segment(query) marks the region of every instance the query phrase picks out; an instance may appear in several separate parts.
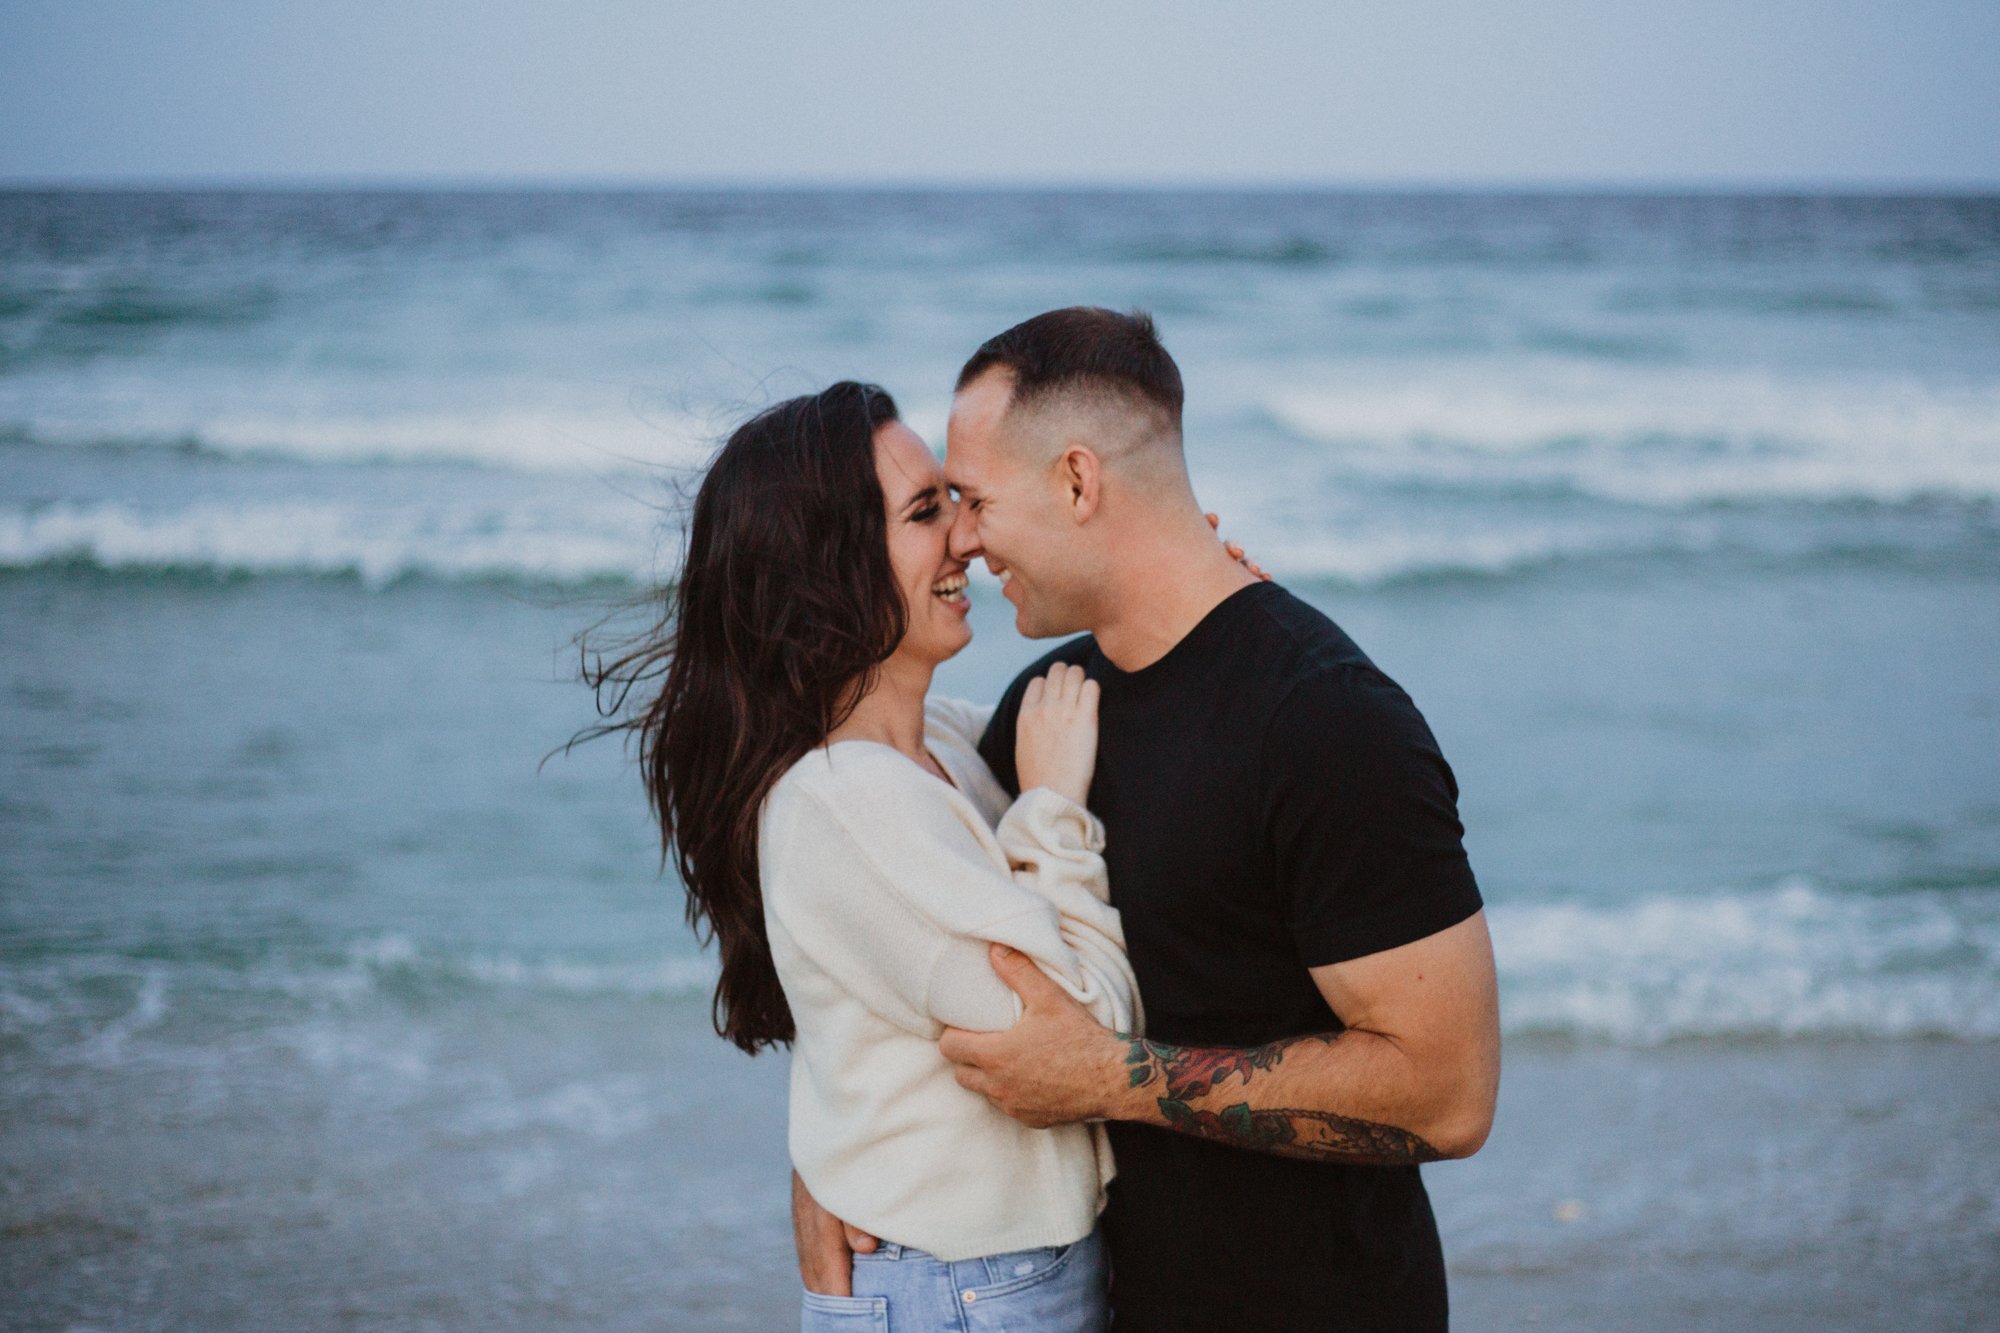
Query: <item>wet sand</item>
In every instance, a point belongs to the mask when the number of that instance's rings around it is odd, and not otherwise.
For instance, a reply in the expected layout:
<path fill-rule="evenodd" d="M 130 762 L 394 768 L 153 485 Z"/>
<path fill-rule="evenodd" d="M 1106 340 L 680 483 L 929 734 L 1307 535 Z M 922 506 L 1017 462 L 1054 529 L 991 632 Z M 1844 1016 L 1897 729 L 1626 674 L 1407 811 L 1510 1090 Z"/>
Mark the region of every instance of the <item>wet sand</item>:
<path fill-rule="evenodd" d="M 200 1069 L 78 1065 L 0 1132 L 0 1323 L 10 1328 L 286 1327 L 763 1330 L 792 1326 L 797 1295 L 786 1213 L 783 1056 L 745 1059 L 708 1033 L 701 1002 L 593 1002 L 557 1016 L 543 1002 L 503 1014 L 470 1007 L 427 1054 L 399 1051 L 393 1029 L 352 1032 L 381 1058 L 373 1076 L 349 1062 L 275 1069 L 261 1100 L 205 1104 Z M 1450 1263 L 1456 1327 L 1463 1329 L 1937 1329 L 1973 1327 L 2000 1304 L 2000 1067 L 1990 1046 L 1959 1043 L 1680 1045 L 1643 1050 L 1513 1042 L 1508 1050 L 1500 1122 L 1482 1155 L 1427 1169 Z M 95 1107 L 141 1095 L 158 1113 L 105 1118 Z M 421 1080 L 397 1062 L 427 1061 Z"/>

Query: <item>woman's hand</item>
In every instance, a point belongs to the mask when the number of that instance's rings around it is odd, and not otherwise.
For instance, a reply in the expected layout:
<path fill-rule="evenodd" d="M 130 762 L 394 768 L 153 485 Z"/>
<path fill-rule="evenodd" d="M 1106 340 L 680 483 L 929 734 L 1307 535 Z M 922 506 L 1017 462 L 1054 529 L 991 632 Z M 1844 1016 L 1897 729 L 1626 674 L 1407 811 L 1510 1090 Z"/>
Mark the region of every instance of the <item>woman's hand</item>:
<path fill-rule="evenodd" d="M 1244 565 L 1247 570 L 1263 581 L 1272 581 L 1272 576 L 1256 562 L 1248 558 L 1242 546 L 1235 542 L 1223 540 L 1225 552 L 1233 559 Z M 1211 528 L 1219 533 L 1220 514 L 1208 512 L 1205 516 Z"/>
<path fill-rule="evenodd" d="M 1057 663 L 1046 676 L 1029 681 L 1017 719 L 1016 770 L 1021 791 L 1045 786 L 1081 805 L 1085 803 L 1094 770 L 1097 746 L 1099 686 L 1078 666 Z"/>
<path fill-rule="evenodd" d="M 795 1169 L 792 1173 L 792 1210 L 796 1249 L 804 1289 L 823 1295 L 850 1296 L 852 1259 L 854 1253 L 873 1253 L 877 1247 L 876 1238 L 838 1219 L 816 1202 Z"/>

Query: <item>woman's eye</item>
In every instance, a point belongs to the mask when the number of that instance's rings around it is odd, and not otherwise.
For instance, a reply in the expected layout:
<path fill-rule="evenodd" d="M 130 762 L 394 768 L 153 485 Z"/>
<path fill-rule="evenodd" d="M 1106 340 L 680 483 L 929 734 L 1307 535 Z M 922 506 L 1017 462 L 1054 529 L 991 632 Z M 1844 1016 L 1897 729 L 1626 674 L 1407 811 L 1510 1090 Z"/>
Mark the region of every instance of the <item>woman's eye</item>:
<path fill-rule="evenodd" d="M 913 521 L 927 523 L 938 517 L 941 512 L 941 507 L 935 504 L 930 504 L 912 514 Z"/>

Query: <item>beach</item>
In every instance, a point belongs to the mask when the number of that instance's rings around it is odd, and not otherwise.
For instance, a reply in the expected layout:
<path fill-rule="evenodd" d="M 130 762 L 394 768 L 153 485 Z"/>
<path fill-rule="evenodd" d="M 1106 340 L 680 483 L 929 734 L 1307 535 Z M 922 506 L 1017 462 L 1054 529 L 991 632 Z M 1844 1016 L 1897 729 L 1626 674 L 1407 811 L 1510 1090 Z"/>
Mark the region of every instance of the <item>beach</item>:
<path fill-rule="evenodd" d="M 203 1104 L 195 1075 L 150 1080 L 150 1110 L 106 1129 L 43 1109 L 32 1130 L 8 1133 L 9 1178 L 43 1181 L 31 1210 L 11 1196 L 6 1266 L 10 1327 L 778 1329 L 797 1320 L 783 1123 L 784 1057 L 743 1058 L 711 1035 L 699 1000 L 641 1006 L 587 1000 L 501 1007 L 445 1020 L 424 1067 L 378 1071 L 358 1096 L 353 1073 L 303 1061 L 270 1079 L 253 1105 Z M 1496 1134 L 1478 1158 L 1426 1168 L 1447 1252 L 1455 1326 L 1470 1329 L 1546 1328 L 1772 1330 L 1977 1327 L 2000 1293 L 1992 1258 L 2000 1173 L 1977 1145 L 1992 1136 L 1995 1088 L 1990 1053 L 1950 1043 L 1688 1044 L 1649 1053 L 1517 1041 L 1508 1051 Z M 76 1076 L 63 1091 L 80 1102 L 116 1102 L 100 1071 Z"/>
<path fill-rule="evenodd" d="M 881 380 L 938 447 L 955 366 L 981 338 L 1040 308 L 1080 300 L 1153 308 L 1189 382 L 1189 457 L 1199 496 L 1282 582 L 1331 616 L 1418 702 L 1451 764 L 1499 961 L 1506 1065 L 1494 1137 L 1475 1159 L 1428 1167 L 1460 1328 L 1841 1329 L 1977 1327 L 2000 1292 L 2000 585 L 2000 202 L 1988 198 L 963 192 L 0 193 L 0 1247 L 0 1327 L 777 1328 L 794 1320 L 781 1051 L 746 1059 L 708 1028 L 713 964 L 689 933 L 629 756 L 614 738 L 562 746 L 596 719 L 574 637 L 673 570 L 679 486 L 745 409 L 850 373 Z M 940 672 L 940 691 L 986 701 L 1045 647 L 1018 637 L 991 576 L 974 571 L 973 645 Z"/>

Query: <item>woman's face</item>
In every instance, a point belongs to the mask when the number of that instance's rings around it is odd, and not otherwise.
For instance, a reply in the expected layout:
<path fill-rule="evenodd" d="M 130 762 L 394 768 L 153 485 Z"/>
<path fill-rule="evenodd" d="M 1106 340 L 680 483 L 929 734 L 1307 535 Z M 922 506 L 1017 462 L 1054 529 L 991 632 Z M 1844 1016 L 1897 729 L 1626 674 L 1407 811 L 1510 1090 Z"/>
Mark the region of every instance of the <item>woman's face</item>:
<path fill-rule="evenodd" d="M 940 462 L 908 426 L 893 420 L 877 428 L 874 438 L 876 467 L 886 502 L 887 541 L 891 566 L 907 610 L 907 630 L 895 653 L 932 666 L 961 651 L 971 638 L 965 562 L 952 558 L 947 543 L 955 512 Z"/>

